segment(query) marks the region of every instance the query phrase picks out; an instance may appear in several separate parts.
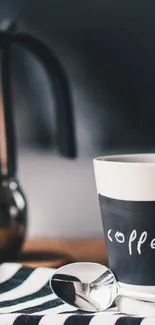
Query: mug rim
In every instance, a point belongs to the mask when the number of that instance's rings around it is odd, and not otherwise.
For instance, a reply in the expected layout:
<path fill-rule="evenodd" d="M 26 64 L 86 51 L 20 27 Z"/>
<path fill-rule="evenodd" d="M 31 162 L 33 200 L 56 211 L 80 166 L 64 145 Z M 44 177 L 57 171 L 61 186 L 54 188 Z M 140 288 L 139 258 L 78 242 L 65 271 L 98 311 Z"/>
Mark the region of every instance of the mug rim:
<path fill-rule="evenodd" d="M 136 154 L 132 153 L 134 154 L 121 154 L 111 155 L 99 156 L 94 158 L 93 161 L 97 163 L 97 162 L 109 164 L 115 164 L 120 165 L 118 164 L 133 165 L 155 165 L 155 153 L 140 153 Z"/>
<path fill-rule="evenodd" d="M 155 201 L 155 153 L 149 154 L 111 155 L 98 157 L 93 160 L 94 169 L 97 191 L 97 193 L 107 197 L 117 199 L 131 201 Z M 124 158 L 123 157 L 127 159 L 126 162 L 119 160 Z M 139 158 L 139 162 L 135 162 L 135 157 Z M 116 158 L 120 158 L 118 161 L 112 159 Z M 130 157 L 131 162 L 127 160 Z M 145 161 L 144 156 L 146 159 Z"/>

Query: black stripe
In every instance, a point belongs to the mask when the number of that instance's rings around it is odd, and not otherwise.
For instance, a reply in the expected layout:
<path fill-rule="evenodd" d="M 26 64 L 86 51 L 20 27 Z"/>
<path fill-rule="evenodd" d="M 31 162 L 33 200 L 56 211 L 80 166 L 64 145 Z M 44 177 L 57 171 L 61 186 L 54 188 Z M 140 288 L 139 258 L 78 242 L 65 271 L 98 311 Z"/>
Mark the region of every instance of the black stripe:
<path fill-rule="evenodd" d="M 85 316 L 86 315 L 92 315 L 90 314 L 94 315 L 94 312 L 92 312 L 82 311 L 78 309 L 76 310 L 66 311 L 58 313 L 58 314 L 62 315 L 60 314 L 74 314 L 72 315 L 76 314 L 79 315 L 77 314 L 81 315 L 81 314 Z"/>
<path fill-rule="evenodd" d="M 140 324 L 143 319 L 144 318 L 136 317 L 121 317 L 116 321 L 115 325 L 140 325 Z"/>
<path fill-rule="evenodd" d="M 43 297 L 52 293 L 52 292 L 49 286 L 49 281 L 48 281 L 45 286 L 38 291 L 32 294 L 27 295 L 23 297 L 17 299 L 4 301 L 0 302 L 0 308 L 12 306 L 16 305 L 20 303 L 27 302 L 34 299 L 41 297 Z"/>
<path fill-rule="evenodd" d="M 23 267 L 17 271 L 15 275 L 8 280 L 3 283 L 0 284 L 0 294 L 3 293 L 4 293 L 10 290 L 15 288 L 25 281 L 34 270 L 35 269 L 27 267 Z"/>
<path fill-rule="evenodd" d="M 42 311 L 47 309 L 54 308 L 58 306 L 65 304 L 59 300 L 61 299 L 56 299 L 49 301 L 33 307 L 23 309 L 18 311 L 18 310 L 11 313 L 21 313 L 30 314 Z"/>
<path fill-rule="evenodd" d="M 64 324 L 65 325 L 88 325 L 93 317 L 94 316 L 80 316 L 76 315 L 78 316 L 71 316 L 67 318 Z M 106 323 L 105 325 L 107 325 Z"/>
<path fill-rule="evenodd" d="M 21 315 L 17 317 L 13 324 L 14 325 L 38 325 L 39 323 L 39 322 L 43 316 L 31 316 L 25 315 Z"/>

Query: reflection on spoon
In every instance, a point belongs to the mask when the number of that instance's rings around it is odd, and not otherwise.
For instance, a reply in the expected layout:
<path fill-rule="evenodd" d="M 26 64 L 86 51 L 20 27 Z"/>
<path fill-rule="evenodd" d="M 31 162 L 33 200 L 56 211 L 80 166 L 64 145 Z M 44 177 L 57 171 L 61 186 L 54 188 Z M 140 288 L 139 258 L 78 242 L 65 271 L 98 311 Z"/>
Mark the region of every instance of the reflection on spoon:
<path fill-rule="evenodd" d="M 133 298 L 138 300 L 151 302 L 155 302 L 155 295 L 133 291 L 127 291 L 119 287 L 115 277 L 111 270 L 105 266 L 96 263 L 82 262 L 80 263 L 74 263 L 66 265 L 58 269 L 54 274 L 50 281 L 50 285 L 55 294 L 64 302 L 68 303 L 70 305 L 86 311 L 93 312 L 97 312 L 102 311 L 107 309 L 114 303 L 115 299 L 119 296 L 124 296 Z"/>

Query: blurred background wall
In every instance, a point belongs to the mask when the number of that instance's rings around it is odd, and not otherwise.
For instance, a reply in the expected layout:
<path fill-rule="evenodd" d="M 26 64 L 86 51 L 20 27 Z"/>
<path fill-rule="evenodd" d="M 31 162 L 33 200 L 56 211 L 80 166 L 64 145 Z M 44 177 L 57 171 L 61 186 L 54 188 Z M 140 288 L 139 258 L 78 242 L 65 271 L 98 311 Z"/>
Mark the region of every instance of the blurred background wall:
<path fill-rule="evenodd" d="M 54 95 L 43 67 L 35 58 L 22 48 L 18 46 L 13 46 L 13 87 L 15 116 L 18 144 L 20 178 L 28 198 L 29 204 L 29 236 L 54 237 L 102 237 L 103 233 L 96 193 L 93 171 L 92 158 L 98 155 L 114 153 L 154 151 L 155 143 L 155 130 L 154 126 L 155 112 L 155 40 L 154 36 L 155 26 L 155 4 L 152 0 L 148 4 L 137 1 L 128 2 L 108 0 L 103 1 L 99 0 L 69 0 L 37 1 L 25 2 L 0 0 L 0 19 L 13 15 L 19 7 L 25 6 L 18 18 L 18 32 L 26 32 L 40 39 L 59 60 L 69 79 L 77 147 L 77 157 L 72 160 L 61 156 L 57 150 L 57 145 L 53 136 L 55 125 L 55 104 Z"/>
<path fill-rule="evenodd" d="M 74 77 L 72 87 L 72 96 L 75 120 L 76 136 L 76 140 L 78 144 L 77 153 L 77 157 L 73 159 L 62 157 L 53 146 L 52 132 L 54 128 L 53 117 L 54 119 L 54 101 L 51 95 L 47 78 L 41 66 L 27 53 L 25 54 L 18 49 L 18 54 L 15 49 L 14 72 L 14 99 L 16 110 L 15 119 L 17 130 L 20 176 L 29 204 L 29 226 L 28 230 L 29 236 L 48 237 L 103 237 L 103 232 L 96 192 L 93 169 L 93 158 L 100 153 L 99 147 L 95 147 L 95 138 L 91 131 L 94 127 L 94 119 L 98 120 L 99 117 L 95 114 L 89 116 L 89 105 L 92 105 L 91 98 L 85 94 L 84 85 Z M 17 70 L 22 71 L 23 79 L 20 77 L 20 73 L 16 74 Z M 72 64 L 68 64 L 73 74 Z M 75 61 L 75 66 L 78 74 L 78 67 Z M 94 109 L 96 104 L 94 99 Z M 86 107 L 88 111 L 84 111 Z"/>

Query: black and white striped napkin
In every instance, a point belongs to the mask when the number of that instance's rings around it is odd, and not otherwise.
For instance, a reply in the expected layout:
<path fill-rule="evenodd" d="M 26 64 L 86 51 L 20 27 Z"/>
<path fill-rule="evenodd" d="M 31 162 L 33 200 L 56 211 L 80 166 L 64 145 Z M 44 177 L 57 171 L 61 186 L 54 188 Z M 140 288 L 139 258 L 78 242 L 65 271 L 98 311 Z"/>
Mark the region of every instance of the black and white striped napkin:
<path fill-rule="evenodd" d="M 146 325 L 155 325 L 155 319 L 147 318 L 131 317 L 120 314 L 115 308 L 110 309 L 107 311 L 96 314 L 82 312 L 63 303 L 52 293 L 49 284 L 49 279 L 52 275 L 54 271 L 53 269 L 40 267 L 35 269 L 33 268 L 24 267 L 18 263 L 5 263 L 0 265 L 0 325 L 89 325 Z"/>

